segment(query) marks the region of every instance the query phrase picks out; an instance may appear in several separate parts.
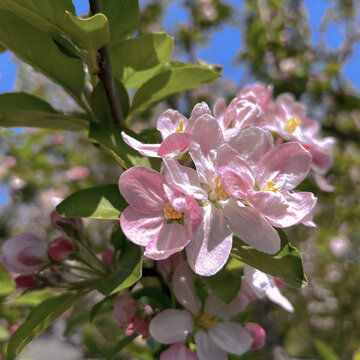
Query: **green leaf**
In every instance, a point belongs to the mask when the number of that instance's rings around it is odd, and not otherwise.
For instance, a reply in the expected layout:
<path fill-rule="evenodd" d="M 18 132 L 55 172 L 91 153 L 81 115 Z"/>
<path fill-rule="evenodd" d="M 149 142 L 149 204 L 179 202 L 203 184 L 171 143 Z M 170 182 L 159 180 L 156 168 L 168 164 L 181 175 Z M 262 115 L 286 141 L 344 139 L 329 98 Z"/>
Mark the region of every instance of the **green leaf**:
<path fill-rule="evenodd" d="M 8 10 L 12 12 L 17 16 L 43 31 L 48 32 L 56 31 L 57 32 L 61 31 L 64 24 L 64 18 L 65 10 L 75 14 L 75 9 L 71 0 L 1 0 L 0 9 Z"/>
<path fill-rule="evenodd" d="M 7 350 L 7 360 L 14 360 L 25 346 L 34 339 L 56 320 L 61 315 L 75 303 L 84 293 L 80 292 L 75 294 L 64 294 L 44 301 L 32 310 L 26 320 L 11 337 Z"/>
<path fill-rule="evenodd" d="M 91 309 L 90 311 L 89 318 L 88 320 L 91 322 L 93 321 L 95 317 L 99 312 L 105 303 L 110 300 L 114 300 L 115 299 L 117 295 L 115 293 L 114 295 L 107 297 L 106 297 L 99 302 L 94 305 Z"/>
<path fill-rule="evenodd" d="M 71 58 L 78 59 L 82 59 L 79 53 L 71 43 L 61 35 L 57 34 L 52 34 L 52 39 L 59 50 L 65 55 Z"/>
<path fill-rule="evenodd" d="M 160 159 L 154 158 L 149 158 L 142 155 L 125 143 L 120 133 L 125 129 L 119 125 L 101 124 L 93 122 L 90 125 L 89 137 L 103 146 L 125 170 L 133 166 L 144 166 L 159 169 L 161 163 Z M 126 133 L 134 137 L 142 142 L 142 138 L 133 132 L 126 129 Z"/>
<path fill-rule="evenodd" d="M 111 274 L 106 278 L 98 285 L 97 290 L 106 296 L 122 290 L 128 288 L 141 278 L 142 274 L 142 258 L 141 254 L 140 247 L 128 241 L 122 247 L 117 266 L 117 270 Z"/>
<path fill-rule="evenodd" d="M 214 295 L 226 303 L 231 303 L 235 299 L 238 294 L 240 290 L 241 282 L 241 278 L 233 272 L 225 270 L 222 271 L 212 276 L 202 278 L 205 283 Z"/>
<path fill-rule="evenodd" d="M 164 310 L 168 308 L 171 308 L 171 303 L 169 297 L 165 294 L 163 290 L 158 287 L 152 286 L 147 286 L 140 289 L 133 293 L 133 296 L 137 299 L 141 299 L 139 298 L 145 297 L 154 301 L 157 308 L 158 307 Z"/>
<path fill-rule="evenodd" d="M 267 254 L 256 250 L 239 239 L 234 236 L 234 243 L 232 253 L 240 260 L 259 270 L 276 277 L 283 281 L 289 286 L 295 288 L 300 288 L 307 285 L 307 280 L 303 269 L 301 256 L 299 252 L 295 247 L 291 246 L 287 239 L 286 234 L 280 229 L 276 229 L 280 235 L 281 241 L 281 248 L 279 252 L 273 255 Z"/>
<path fill-rule="evenodd" d="M 127 336 L 122 339 L 116 344 L 111 352 L 107 358 L 108 359 L 112 359 L 124 348 L 128 345 L 133 342 L 138 335 L 139 334 L 135 333 L 133 335 Z"/>
<path fill-rule="evenodd" d="M 3 46 L 0 44 L 0 54 L 4 53 L 7 49 Z"/>
<path fill-rule="evenodd" d="M 83 65 L 80 60 L 71 58 L 63 54 L 54 43 L 51 37 L 20 19 L 8 11 L 0 10 L 0 42 L 20 58 L 48 77 L 62 86 L 72 95 L 79 99 L 82 92 L 84 84 L 84 74 Z"/>
<path fill-rule="evenodd" d="M 170 57 L 173 51 L 173 38 L 164 33 L 151 33 L 140 37 L 123 41 L 118 43 L 110 49 L 110 53 L 114 76 L 118 79 L 122 81 L 127 88 L 138 87 L 145 83 L 149 79 L 157 73 Z"/>
<path fill-rule="evenodd" d="M 165 70 L 149 80 L 139 88 L 134 97 L 131 110 L 144 110 L 162 100 L 170 95 L 183 91 L 198 87 L 204 84 L 212 82 L 222 75 L 208 68 L 205 68 L 201 66 L 188 64 L 184 64 L 183 66 L 179 66 Z"/>
<path fill-rule="evenodd" d="M 0 297 L 4 297 L 8 295 L 14 290 L 15 286 L 14 287 L 14 282 L 11 277 L 7 271 L 0 263 Z"/>
<path fill-rule="evenodd" d="M 140 17 L 139 10 L 139 0 L 101 0 L 102 11 L 108 19 L 110 26 L 110 31 L 111 37 L 109 45 L 110 46 L 117 43 L 117 42 L 130 37 L 137 29 L 139 24 Z"/>
<path fill-rule="evenodd" d="M 110 219 L 118 219 L 122 211 L 128 206 L 126 202 L 119 192 L 118 185 L 114 184 L 111 184 L 84 189 L 74 193 L 61 202 L 56 208 L 56 210 L 59 215 L 64 217 L 77 218 Z"/>
<path fill-rule="evenodd" d="M 98 82 L 93 91 L 91 95 L 91 106 L 97 118 L 103 123 L 113 124 L 113 120 L 110 107 L 108 101 L 102 82 Z M 130 102 L 128 94 L 123 84 L 115 78 L 115 83 L 124 119 L 128 114 L 130 106 Z"/>
<path fill-rule="evenodd" d="M 340 358 L 335 352 L 330 345 L 325 342 L 320 340 L 316 340 L 315 343 L 316 350 L 323 360 L 340 360 Z"/>
<path fill-rule="evenodd" d="M 0 95 L 0 126 L 7 127 L 33 127 L 68 130 L 83 130 L 88 128 L 89 122 L 84 118 L 82 114 L 77 114 L 63 115 L 52 108 L 50 104 L 32 95 L 24 93 L 4 93 Z"/>
<path fill-rule="evenodd" d="M 105 15 L 100 13 L 93 16 L 89 18 L 85 19 L 80 18 L 74 15 L 69 12 L 66 12 L 65 17 L 65 30 L 75 44 L 80 47 L 88 50 L 93 53 L 108 43 L 110 36 L 109 24 L 107 19 Z"/>

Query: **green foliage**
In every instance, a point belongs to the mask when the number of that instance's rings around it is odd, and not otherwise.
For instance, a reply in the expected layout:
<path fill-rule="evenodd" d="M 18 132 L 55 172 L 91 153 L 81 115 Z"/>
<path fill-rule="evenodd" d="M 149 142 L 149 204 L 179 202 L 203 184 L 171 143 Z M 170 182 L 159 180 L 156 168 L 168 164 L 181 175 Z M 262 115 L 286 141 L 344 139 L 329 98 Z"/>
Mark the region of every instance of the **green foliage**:
<path fill-rule="evenodd" d="M 127 207 L 127 203 L 121 195 L 116 184 L 109 185 L 105 185 L 81 190 L 72 194 L 60 203 L 56 208 L 57 213 L 61 216 L 65 217 L 76 218 L 108 219 L 111 220 L 118 219 L 122 211 Z"/>
<path fill-rule="evenodd" d="M 131 286 L 142 277 L 142 258 L 140 248 L 136 245 L 130 242 L 126 242 L 122 245 L 119 258 L 117 264 L 117 269 L 113 272 L 106 278 L 97 286 L 97 290 L 106 296 L 122 290 L 127 288 Z"/>
<path fill-rule="evenodd" d="M 0 54 L 4 53 L 7 49 L 3 46 L 0 44 Z"/>
<path fill-rule="evenodd" d="M 133 293 L 133 295 L 136 299 L 140 299 L 144 297 L 149 301 L 151 305 L 157 308 L 164 310 L 168 308 L 171 308 L 171 303 L 169 298 L 164 292 L 161 288 L 153 286 L 146 286 L 142 288 Z"/>
<path fill-rule="evenodd" d="M 168 61 L 173 51 L 173 38 L 172 38 L 164 33 L 151 33 L 140 37 L 119 42 L 111 48 L 111 52 L 110 52 L 114 75 L 118 80 L 122 81 L 127 88 L 138 87 L 140 86 L 157 73 L 162 66 Z"/>
<path fill-rule="evenodd" d="M 89 18 L 85 19 L 77 17 L 69 12 L 66 12 L 65 19 L 65 29 L 66 33 L 70 36 L 71 40 L 78 46 L 87 50 L 91 53 L 95 53 L 99 49 L 108 43 L 110 36 L 109 24 L 107 19 L 105 15 L 101 14 L 97 14 Z"/>
<path fill-rule="evenodd" d="M 8 272 L 4 269 L 2 265 L 0 263 L 0 297 L 4 297 L 10 294 L 14 289 L 15 288 L 14 283 L 11 277 Z"/>
<path fill-rule="evenodd" d="M 279 252 L 274 255 L 267 254 L 256 250 L 239 239 L 234 236 L 234 243 L 232 253 L 236 255 L 237 258 L 243 262 L 248 264 L 253 267 L 278 278 L 283 281 L 289 286 L 295 288 L 300 288 L 307 285 L 307 280 L 303 269 L 301 256 L 299 252 L 295 247 L 291 246 L 287 239 L 286 234 L 281 229 L 277 229 L 281 239 L 281 248 Z"/>
<path fill-rule="evenodd" d="M 33 127 L 53 129 L 72 130 L 77 131 L 87 129 L 88 125 L 88 122 L 82 114 L 74 114 L 64 115 L 53 109 L 51 105 L 36 97 L 25 93 L 4 93 L 0 95 L 0 126 L 7 127 Z"/>
<path fill-rule="evenodd" d="M 221 75 L 218 73 L 206 67 L 189 64 L 183 64 L 182 65 L 177 64 L 176 67 L 172 68 L 171 67 L 156 75 L 141 86 L 136 93 L 133 100 L 131 108 L 133 110 L 144 110 L 149 107 L 154 105 L 165 98 L 173 94 L 183 91 L 195 88 L 204 84 L 213 82 Z"/>
<path fill-rule="evenodd" d="M 225 269 L 212 276 L 208 277 L 204 277 L 203 280 L 207 286 L 211 291 L 214 295 L 226 303 L 231 303 L 235 299 L 238 294 L 240 290 L 241 282 L 241 277 L 233 272 Z"/>
<path fill-rule="evenodd" d="M 139 0 L 101 0 L 102 11 L 106 16 L 109 20 L 111 37 L 109 46 L 111 47 L 118 42 L 127 38 L 131 36 L 137 30 L 139 23 L 140 18 L 139 11 Z"/>
<path fill-rule="evenodd" d="M 126 144 L 120 133 L 126 129 L 118 125 L 110 125 L 94 123 L 90 123 L 90 128 L 89 137 L 103 146 L 125 170 L 133 166 L 144 166 L 159 169 L 160 165 L 160 160 L 155 158 L 148 158 L 140 154 L 135 150 Z M 127 129 L 126 133 L 141 141 L 142 137 Z"/>
<path fill-rule="evenodd" d="M 32 310 L 26 320 L 11 337 L 7 350 L 7 360 L 14 360 L 27 344 L 34 339 L 56 320 L 56 319 L 74 304 L 84 293 L 80 292 L 75 294 L 63 294 L 53 298 L 44 301 Z"/>
<path fill-rule="evenodd" d="M 48 35 L 20 19 L 8 11 L 0 10 L 0 43 L 2 43 L 10 50 L 26 62 L 59 84 L 74 97 L 79 98 L 84 86 L 84 74 L 82 62 L 80 60 L 68 57 L 63 54 Z"/>
<path fill-rule="evenodd" d="M 335 352 L 330 345 L 325 342 L 320 340 L 316 340 L 315 343 L 316 350 L 323 360 L 340 360 L 340 358 Z"/>

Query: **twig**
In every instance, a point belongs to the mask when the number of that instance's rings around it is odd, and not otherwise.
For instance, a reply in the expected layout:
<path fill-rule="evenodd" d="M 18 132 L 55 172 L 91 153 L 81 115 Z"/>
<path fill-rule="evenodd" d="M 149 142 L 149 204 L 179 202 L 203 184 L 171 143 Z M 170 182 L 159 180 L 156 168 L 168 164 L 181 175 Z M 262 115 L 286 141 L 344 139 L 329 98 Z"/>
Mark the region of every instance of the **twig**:
<path fill-rule="evenodd" d="M 98 52 L 98 65 L 99 69 L 97 74 L 104 87 L 107 96 L 111 111 L 114 123 L 124 126 L 124 121 L 121 107 L 115 84 L 114 78 L 112 74 L 110 59 L 107 46 L 105 44 Z M 100 0 L 89 0 L 91 14 L 94 15 L 101 12 Z"/>

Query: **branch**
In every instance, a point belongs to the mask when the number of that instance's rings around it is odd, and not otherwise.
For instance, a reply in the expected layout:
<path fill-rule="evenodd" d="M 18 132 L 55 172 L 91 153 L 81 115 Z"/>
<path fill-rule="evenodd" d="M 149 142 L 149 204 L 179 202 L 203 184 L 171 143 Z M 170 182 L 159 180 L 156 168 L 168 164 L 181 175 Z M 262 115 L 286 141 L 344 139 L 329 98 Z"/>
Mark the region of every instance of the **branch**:
<path fill-rule="evenodd" d="M 98 64 L 99 70 L 97 74 L 104 87 L 107 96 L 111 111 L 114 123 L 124 126 L 124 121 L 121 107 L 115 84 L 114 78 L 112 74 L 110 59 L 107 46 L 105 46 L 98 50 Z M 89 0 L 91 14 L 94 15 L 101 12 L 100 0 Z"/>

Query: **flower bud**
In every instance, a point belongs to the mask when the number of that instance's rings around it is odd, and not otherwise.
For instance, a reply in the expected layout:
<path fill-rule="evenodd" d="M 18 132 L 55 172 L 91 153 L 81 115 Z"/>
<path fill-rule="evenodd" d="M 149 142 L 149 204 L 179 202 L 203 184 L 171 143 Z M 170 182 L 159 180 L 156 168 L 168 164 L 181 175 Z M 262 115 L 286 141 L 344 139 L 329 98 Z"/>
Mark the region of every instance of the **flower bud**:
<path fill-rule="evenodd" d="M 130 335 L 135 332 L 138 334 L 143 336 L 144 337 L 148 337 L 149 335 L 149 322 L 148 322 L 143 319 L 139 317 L 135 317 L 131 323 L 129 325 L 126 331 L 126 335 Z"/>
<path fill-rule="evenodd" d="M 104 264 L 110 264 L 112 260 L 114 252 L 114 250 L 112 248 L 108 247 L 102 252 L 101 257 L 101 259 Z"/>
<path fill-rule="evenodd" d="M 172 345 L 165 351 L 160 355 L 160 360 L 199 360 L 197 355 L 182 343 L 176 343 Z"/>
<path fill-rule="evenodd" d="M 16 284 L 17 287 L 24 290 L 35 286 L 39 283 L 38 282 L 37 278 L 33 275 L 19 275 L 21 276 L 17 276 L 14 280 Z"/>
<path fill-rule="evenodd" d="M 31 274 L 37 272 L 45 265 L 48 260 L 47 251 L 47 243 L 38 237 L 30 233 L 21 233 L 8 240 L 3 244 L 1 261 L 3 265 L 8 271 L 23 274 Z"/>
<path fill-rule="evenodd" d="M 63 231 L 65 230 L 61 227 L 61 224 L 72 224 L 74 227 L 81 228 L 83 227 L 83 223 L 81 218 L 65 218 L 61 217 L 55 210 L 51 213 L 51 222 L 53 227 L 58 230 Z"/>
<path fill-rule="evenodd" d="M 14 325 L 16 324 L 12 325 L 11 324 L 10 331 L 10 335 L 12 335 L 16 332 L 19 327 L 19 325 Z"/>
<path fill-rule="evenodd" d="M 137 306 L 136 301 L 131 295 L 125 294 L 120 294 L 116 299 L 114 303 L 114 307 L 113 314 L 114 320 L 118 325 L 122 326 L 126 326 L 130 324 L 133 320 L 135 316 Z"/>
<path fill-rule="evenodd" d="M 68 258 L 68 255 L 74 251 L 74 248 L 72 242 L 67 238 L 63 236 L 61 236 L 54 239 L 49 246 L 48 255 L 53 259 L 60 262 L 63 261 Z"/>
<path fill-rule="evenodd" d="M 253 342 L 251 346 L 251 349 L 259 349 L 263 347 L 265 343 L 266 335 L 264 330 L 261 326 L 256 323 L 250 322 L 246 323 L 245 323 L 244 327 L 250 334 L 253 339 Z"/>

